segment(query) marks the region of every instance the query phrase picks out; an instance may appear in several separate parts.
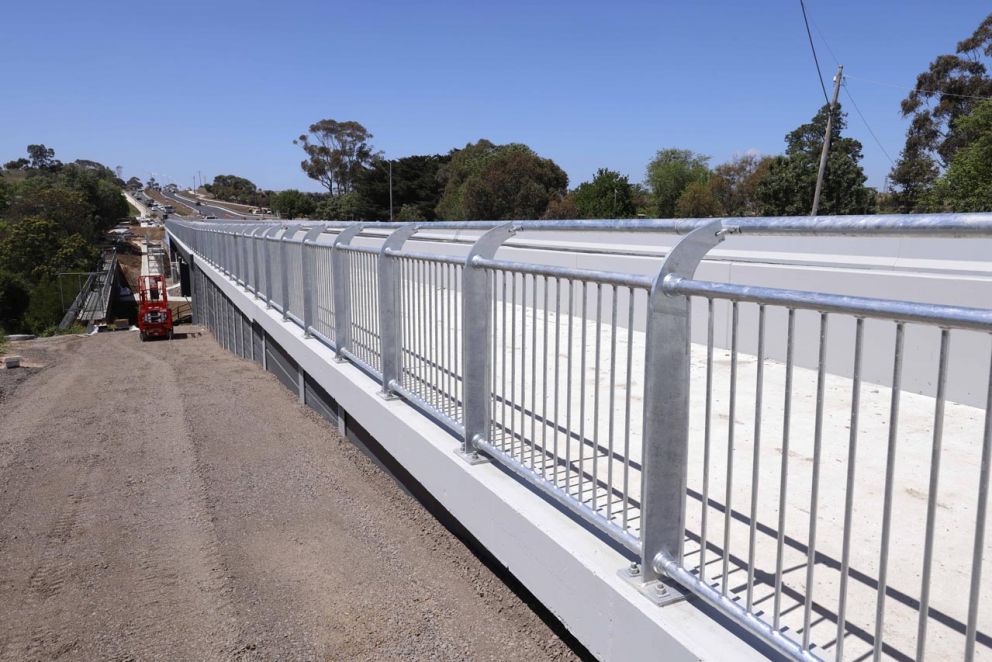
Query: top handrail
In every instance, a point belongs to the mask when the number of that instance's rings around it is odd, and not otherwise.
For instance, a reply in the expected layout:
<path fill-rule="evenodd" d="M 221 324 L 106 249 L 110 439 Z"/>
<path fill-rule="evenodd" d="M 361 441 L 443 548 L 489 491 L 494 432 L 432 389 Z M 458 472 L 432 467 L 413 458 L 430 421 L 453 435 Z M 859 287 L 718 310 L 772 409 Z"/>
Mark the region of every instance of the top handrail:
<path fill-rule="evenodd" d="M 728 234 L 772 236 L 941 237 L 952 238 L 975 237 L 992 237 L 992 212 L 975 213 L 952 213 L 885 215 L 750 217 L 728 217 L 681 219 L 594 219 L 572 220 L 531 220 L 511 221 L 519 232 L 597 231 L 614 232 L 652 232 L 681 235 L 718 220 Z M 508 221 L 435 221 L 426 223 L 420 222 L 422 230 L 487 231 Z M 356 223 L 347 221 L 288 220 L 272 220 L 272 224 L 309 226 L 319 224 L 331 230 L 347 227 Z M 408 226 L 409 222 L 373 222 L 365 225 L 367 230 L 388 230 Z M 172 222 L 216 227 L 237 226 L 243 222 L 199 221 L 176 221 Z"/>

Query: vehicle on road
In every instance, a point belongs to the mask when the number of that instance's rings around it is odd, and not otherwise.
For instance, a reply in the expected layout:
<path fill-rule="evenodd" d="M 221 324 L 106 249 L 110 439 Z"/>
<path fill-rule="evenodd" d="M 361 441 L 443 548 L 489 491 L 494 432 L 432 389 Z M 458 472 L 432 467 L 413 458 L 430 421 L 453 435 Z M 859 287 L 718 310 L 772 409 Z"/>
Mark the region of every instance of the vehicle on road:
<path fill-rule="evenodd" d="M 166 337 L 171 340 L 173 336 L 173 324 L 172 313 L 168 305 L 165 278 L 161 275 L 141 275 L 139 279 L 139 305 L 138 320 L 139 334 L 142 342 L 152 337 Z"/>
<path fill-rule="evenodd" d="M 206 221 L 207 220 L 214 220 L 218 218 L 214 215 L 209 215 L 205 216 Z"/>

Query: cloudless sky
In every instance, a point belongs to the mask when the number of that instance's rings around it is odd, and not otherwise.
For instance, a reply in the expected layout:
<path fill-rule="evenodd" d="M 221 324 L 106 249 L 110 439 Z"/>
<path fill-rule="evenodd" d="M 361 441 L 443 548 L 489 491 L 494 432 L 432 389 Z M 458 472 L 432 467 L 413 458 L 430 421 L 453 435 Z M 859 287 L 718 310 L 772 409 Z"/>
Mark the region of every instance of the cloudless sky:
<path fill-rule="evenodd" d="M 208 181 L 216 174 L 241 174 L 264 188 L 321 189 L 299 169 L 302 151 L 291 141 L 318 119 L 358 120 L 374 134 L 373 145 L 391 158 L 424 153 L 443 153 L 477 139 L 525 143 L 566 169 L 572 187 L 607 166 L 640 181 L 646 164 L 659 148 L 676 146 L 711 155 L 714 165 L 741 151 L 782 152 L 786 133 L 810 118 L 824 101 L 811 56 L 798 0 L 571 1 L 407 2 L 236 1 L 110 2 L 33 0 L 5 3 L 0 21 L 0 162 L 22 156 L 27 143 L 46 143 L 63 162 L 87 157 L 136 176 L 190 185 L 199 170 Z M 807 1 L 827 88 L 839 61 L 844 65 L 849 90 L 891 158 L 898 158 L 906 127 L 898 103 L 934 56 L 952 51 L 992 9 L 987 0 Z M 850 134 L 863 142 L 869 184 L 881 187 L 891 165 L 842 91 Z"/>

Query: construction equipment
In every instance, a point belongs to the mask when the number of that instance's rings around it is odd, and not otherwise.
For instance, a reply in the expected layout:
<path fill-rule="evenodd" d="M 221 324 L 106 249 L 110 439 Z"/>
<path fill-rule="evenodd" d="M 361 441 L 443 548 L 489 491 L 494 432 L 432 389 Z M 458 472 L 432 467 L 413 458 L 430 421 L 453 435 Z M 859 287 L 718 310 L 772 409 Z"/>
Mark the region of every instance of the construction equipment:
<path fill-rule="evenodd" d="M 151 337 L 166 337 L 171 340 L 173 336 L 173 324 L 172 313 L 168 306 L 167 295 L 164 276 L 160 274 L 148 275 L 139 276 L 139 299 L 138 324 L 141 341 L 144 341 Z"/>

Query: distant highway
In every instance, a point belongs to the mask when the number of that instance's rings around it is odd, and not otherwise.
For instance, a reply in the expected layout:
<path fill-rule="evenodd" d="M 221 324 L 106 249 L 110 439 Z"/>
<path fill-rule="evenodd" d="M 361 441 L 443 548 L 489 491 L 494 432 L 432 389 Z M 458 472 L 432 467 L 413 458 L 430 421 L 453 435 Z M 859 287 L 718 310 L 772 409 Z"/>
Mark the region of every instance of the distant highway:
<path fill-rule="evenodd" d="M 198 211 L 202 216 L 215 216 L 219 220 L 238 220 L 253 217 L 249 214 L 244 215 L 232 213 L 224 208 L 214 206 L 201 202 L 201 205 L 196 205 L 194 200 L 185 196 L 181 196 L 163 189 L 160 191 L 161 195 L 177 203 Z"/>

